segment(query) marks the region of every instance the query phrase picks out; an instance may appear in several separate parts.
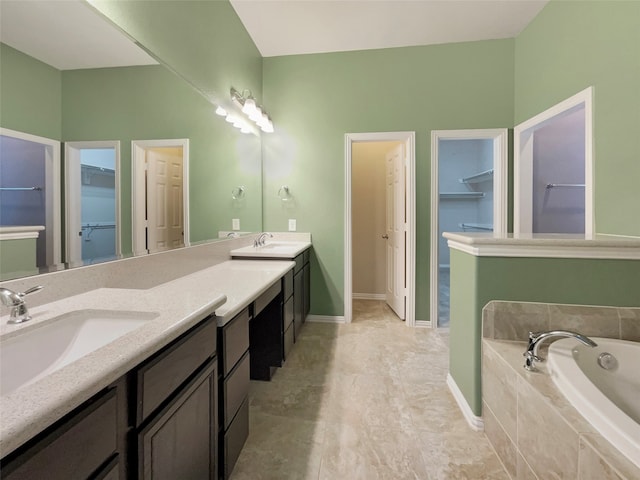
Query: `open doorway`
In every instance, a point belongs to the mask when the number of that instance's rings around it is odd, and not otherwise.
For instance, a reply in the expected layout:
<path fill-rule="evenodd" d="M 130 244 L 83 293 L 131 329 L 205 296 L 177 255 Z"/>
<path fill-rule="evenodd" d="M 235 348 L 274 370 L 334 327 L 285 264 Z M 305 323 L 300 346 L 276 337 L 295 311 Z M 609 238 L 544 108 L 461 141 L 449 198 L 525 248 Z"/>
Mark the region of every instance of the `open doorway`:
<path fill-rule="evenodd" d="M 507 197 L 507 129 L 491 129 L 487 130 L 464 130 L 432 131 L 431 186 L 431 228 L 430 321 L 432 327 L 449 328 L 450 296 L 449 248 L 442 232 L 464 232 L 489 233 L 501 236 L 506 233 Z"/>
<path fill-rule="evenodd" d="M 92 141 L 90 142 L 65 142 L 65 166 L 66 224 L 66 262 L 71 266 L 84 265 L 113 260 L 121 256 L 120 229 L 120 191 L 119 187 L 120 165 L 120 141 Z"/>
<path fill-rule="evenodd" d="M 188 179 L 189 139 L 174 139 L 170 140 L 132 141 L 133 175 L 132 202 L 133 248 L 134 255 L 141 255 L 158 252 L 190 245 L 189 236 Z"/>
<path fill-rule="evenodd" d="M 345 188 L 345 322 L 351 322 L 353 309 L 352 300 L 358 298 L 385 300 L 399 318 L 406 320 L 407 326 L 415 326 L 415 137 L 413 132 L 349 134 L 345 136 L 346 177 Z"/>
<path fill-rule="evenodd" d="M 592 170 L 592 86 L 526 121 L 514 127 L 514 235 L 528 235 L 538 233 L 555 233 L 584 234 L 590 238 L 595 230 L 593 217 Z"/>

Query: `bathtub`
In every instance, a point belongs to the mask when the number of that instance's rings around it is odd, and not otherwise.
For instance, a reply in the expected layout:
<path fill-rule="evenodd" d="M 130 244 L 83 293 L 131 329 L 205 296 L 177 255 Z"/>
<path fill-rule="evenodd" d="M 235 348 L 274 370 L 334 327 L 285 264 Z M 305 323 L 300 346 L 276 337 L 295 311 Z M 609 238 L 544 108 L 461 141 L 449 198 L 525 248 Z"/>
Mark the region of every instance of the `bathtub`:
<path fill-rule="evenodd" d="M 550 345 L 548 357 L 548 368 L 553 381 L 574 407 L 592 424 L 594 428 L 633 463 L 640 468 L 640 343 L 613 339 L 591 337 L 599 345 L 594 348 L 583 345 L 571 338 L 559 340 Z M 599 357 L 605 352 L 613 355 L 614 359 L 606 356 L 599 362 Z M 604 368 L 598 363 L 603 363 L 608 369 Z"/>

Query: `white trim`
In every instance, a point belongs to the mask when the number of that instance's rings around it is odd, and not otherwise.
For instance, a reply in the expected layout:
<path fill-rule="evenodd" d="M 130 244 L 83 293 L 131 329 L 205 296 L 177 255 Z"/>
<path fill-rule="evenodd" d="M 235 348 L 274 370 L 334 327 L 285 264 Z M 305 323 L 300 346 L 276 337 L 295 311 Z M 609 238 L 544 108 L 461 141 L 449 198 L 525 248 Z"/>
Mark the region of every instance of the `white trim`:
<path fill-rule="evenodd" d="M 352 296 L 353 299 L 366 300 L 386 300 L 386 295 L 384 294 L 368 293 L 353 293 Z"/>
<path fill-rule="evenodd" d="M 448 243 L 449 248 L 457 250 L 476 256 L 501 257 L 551 258 L 575 258 L 640 260 L 640 248 L 634 247 L 582 246 L 569 245 L 565 246 L 535 245 L 475 244 L 461 243 L 449 238 Z"/>
<path fill-rule="evenodd" d="M 72 266 L 82 265 L 82 254 L 81 249 L 77 253 L 73 247 L 76 243 L 76 233 L 81 227 L 75 220 L 81 216 L 76 212 L 81 206 L 79 201 L 81 197 L 80 188 L 80 169 L 71 168 L 70 162 L 77 159 L 80 166 L 79 159 L 76 155 L 77 151 L 85 149 L 104 149 L 113 148 L 115 153 L 115 176 L 114 180 L 115 188 L 115 258 L 120 258 L 122 254 L 121 228 L 121 191 L 120 184 L 121 156 L 120 152 L 121 144 L 119 140 L 112 141 L 73 141 L 64 143 L 65 153 L 65 206 L 66 232 L 65 261 Z"/>
<path fill-rule="evenodd" d="M 431 196 L 430 273 L 430 321 L 433 328 L 438 327 L 438 297 L 439 257 L 438 253 L 439 241 L 439 219 L 438 146 L 439 140 L 474 139 L 486 139 L 493 140 L 493 217 L 494 235 L 503 236 L 507 234 L 508 188 L 507 174 L 508 166 L 508 129 L 466 129 L 464 130 L 432 130 L 431 135 Z"/>
<path fill-rule="evenodd" d="M 448 373 L 446 382 L 448 387 L 460 409 L 462 412 L 465 419 L 473 430 L 478 431 L 484 431 L 484 422 L 482 416 L 476 416 L 473 412 L 459 388 L 450 373 Z"/>
<path fill-rule="evenodd" d="M 45 230 L 45 226 L 0 226 L 0 240 L 7 240 L 34 239 L 38 238 L 41 231 Z"/>
<path fill-rule="evenodd" d="M 146 199 L 144 161 L 146 148 L 181 147 L 183 151 L 183 193 L 184 247 L 190 246 L 189 210 L 189 138 L 179 139 L 137 140 L 131 141 L 132 175 L 132 248 L 134 257 L 147 254 L 144 216 Z"/>
<path fill-rule="evenodd" d="M 636 239 L 640 239 L 640 236 L 626 235 L 617 234 L 599 233 L 598 236 L 605 236 L 621 238 Z"/>
<path fill-rule="evenodd" d="M 406 132 L 383 132 L 353 133 L 345 134 L 345 210 L 344 237 L 344 318 L 345 323 L 350 323 L 352 319 L 352 245 L 351 187 L 352 179 L 351 171 L 352 163 L 352 144 L 356 142 L 369 142 L 400 141 L 405 142 L 408 162 L 407 169 L 408 178 L 405 186 L 407 202 L 407 237 L 405 270 L 407 284 L 406 295 L 405 324 L 410 327 L 415 327 L 415 298 L 416 228 L 415 159 L 415 132 Z"/>
<path fill-rule="evenodd" d="M 429 320 L 417 320 L 416 318 L 415 326 L 419 328 L 432 328 L 432 322 Z"/>
<path fill-rule="evenodd" d="M 46 222 L 45 226 L 46 246 L 46 269 L 57 269 L 61 266 L 62 258 L 61 233 L 62 229 L 61 206 L 61 153 L 60 142 L 56 140 L 0 127 L 0 135 L 45 145 L 46 198 L 45 205 L 45 214 Z"/>
<path fill-rule="evenodd" d="M 533 166 L 533 135 L 536 130 L 549 123 L 557 116 L 584 106 L 585 122 L 585 236 L 592 237 L 596 231 L 594 212 L 594 198 L 593 165 L 594 152 L 593 131 L 593 103 L 594 91 L 593 87 L 589 87 L 527 120 L 514 127 L 514 233 L 532 233 L 532 201 L 531 182 Z"/>
<path fill-rule="evenodd" d="M 333 316 L 315 315 L 307 315 L 306 321 L 310 322 L 321 323 L 328 323 L 341 324 L 346 323 L 344 316 Z"/>

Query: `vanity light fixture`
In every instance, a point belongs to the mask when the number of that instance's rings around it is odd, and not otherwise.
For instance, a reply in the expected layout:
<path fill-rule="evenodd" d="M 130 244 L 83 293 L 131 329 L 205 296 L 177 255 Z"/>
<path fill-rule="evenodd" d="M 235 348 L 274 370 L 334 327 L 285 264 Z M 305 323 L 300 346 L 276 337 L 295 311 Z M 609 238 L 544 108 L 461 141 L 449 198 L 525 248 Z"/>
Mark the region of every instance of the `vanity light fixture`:
<path fill-rule="evenodd" d="M 274 130 L 273 123 L 270 117 L 262 106 L 257 105 L 256 101 L 249 90 L 244 90 L 242 94 L 232 87 L 230 93 L 232 101 L 241 108 L 242 112 L 246 115 L 265 133 L 272 133 Z M 246 92 L 246 98 L 244 95 Z"/>

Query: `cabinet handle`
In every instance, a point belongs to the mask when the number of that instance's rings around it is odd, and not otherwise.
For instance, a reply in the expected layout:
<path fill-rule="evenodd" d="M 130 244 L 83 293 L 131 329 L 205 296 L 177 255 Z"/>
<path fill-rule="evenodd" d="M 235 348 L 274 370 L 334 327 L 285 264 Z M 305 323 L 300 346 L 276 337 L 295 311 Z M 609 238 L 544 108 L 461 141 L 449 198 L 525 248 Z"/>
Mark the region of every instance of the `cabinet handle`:
<path fill-rule="evenodd" d="M 390 237 L 386 234 L 385 234 L 383 235 L 382 236 L 383 239 L 387 239 Z"/>

